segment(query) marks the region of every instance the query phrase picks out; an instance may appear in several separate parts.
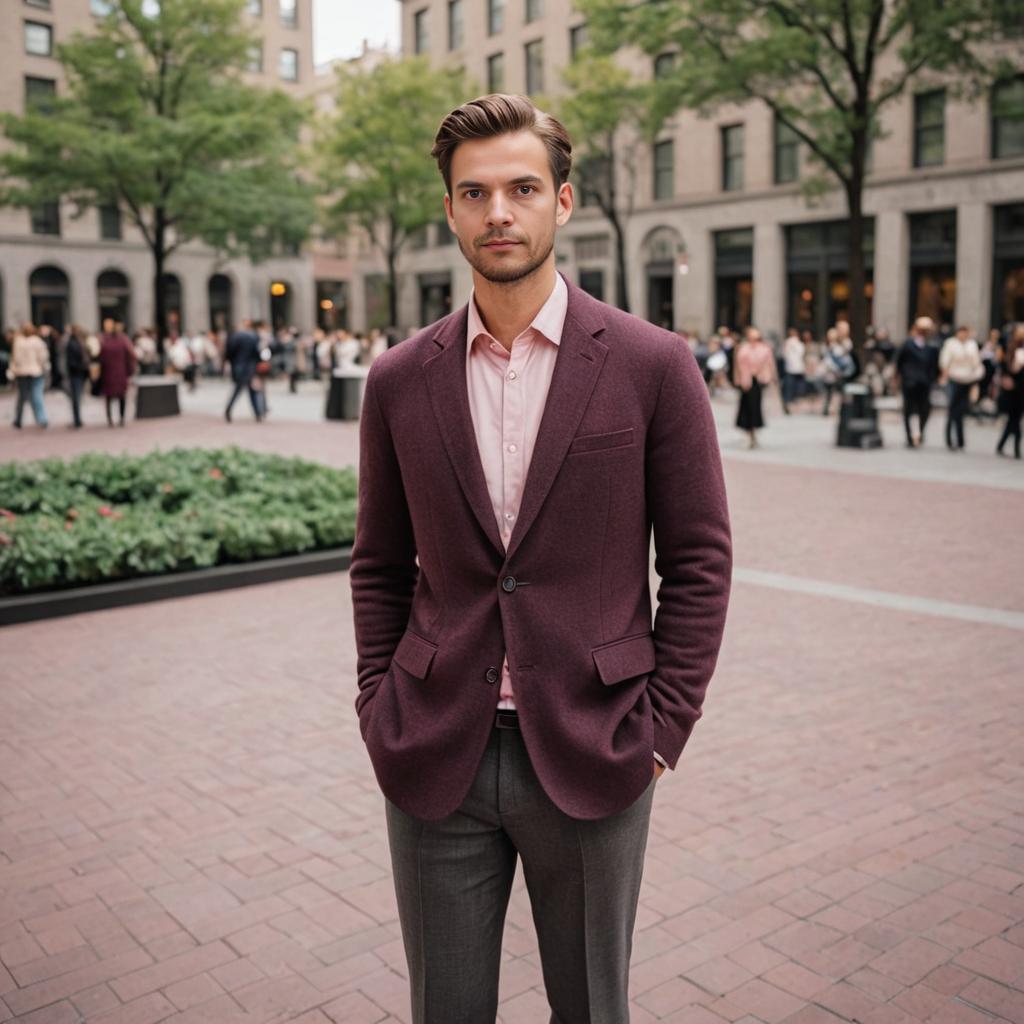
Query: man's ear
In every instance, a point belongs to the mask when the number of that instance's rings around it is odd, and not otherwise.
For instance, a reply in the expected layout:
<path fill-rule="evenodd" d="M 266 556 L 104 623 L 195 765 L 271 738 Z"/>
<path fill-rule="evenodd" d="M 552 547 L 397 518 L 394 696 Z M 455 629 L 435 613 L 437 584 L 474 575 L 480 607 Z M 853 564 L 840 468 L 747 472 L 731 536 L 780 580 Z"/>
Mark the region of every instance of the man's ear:
<path fill-rule="evenodd" d="M 447 191 L 444 196 L 444 207 L 449 227 L 453 233 L 456 233 L 454 215 L 453 217 L 451 198 Z"/>
<path fill-rule="evenodd" d="M 560 186 L 557 197 L 556 224 L 560 227 L 567 223 L 570 218 L 574 208 L 574 195 L 572 183 L 566 182 Z"/>

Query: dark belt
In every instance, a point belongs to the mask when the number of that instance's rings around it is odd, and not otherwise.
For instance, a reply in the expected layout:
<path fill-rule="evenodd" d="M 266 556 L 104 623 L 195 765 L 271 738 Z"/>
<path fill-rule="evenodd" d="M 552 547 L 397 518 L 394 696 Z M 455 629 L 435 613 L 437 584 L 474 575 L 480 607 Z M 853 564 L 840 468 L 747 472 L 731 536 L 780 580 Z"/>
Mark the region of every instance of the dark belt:
<path fill-rule="evenodd" d="M 495 728 L 519 730 L 519 720 L 517 711 L 508 709 L 497 709 L 495 717 Z"/>

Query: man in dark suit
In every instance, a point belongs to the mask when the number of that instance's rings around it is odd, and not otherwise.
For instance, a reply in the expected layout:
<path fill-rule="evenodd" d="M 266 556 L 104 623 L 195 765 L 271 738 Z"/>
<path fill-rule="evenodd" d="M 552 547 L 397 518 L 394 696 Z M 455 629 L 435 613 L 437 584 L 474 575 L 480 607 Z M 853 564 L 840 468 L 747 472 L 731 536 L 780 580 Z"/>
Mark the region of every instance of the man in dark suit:
<path fill-rule="evenodd" d="M 231 372 L 234 388 L 225 410 L 225 419 L 231 423 L 231 411 L 233 406 L 243 389 L 247 388 L 255 419 L 259 422 L 263 418 L 261 398 L 253 383 L 260 357 L 260 343 L 252 321 L 244 318 L 241 322 L 240 328 L 231 334 L 227 342 L 225 356 L 231 365 Z"/>
<path fill-rule="evenodd" d="M 445 181 L 447 220 L 474 272 L 470 304 L 379 356 L 368 377 L 362 416 L 358 521 L 351 570 L 357 650 L 359 724 L 385 800 L 389 839 L 416 1024 L 481 1024 L 495 1019 L 503 923 L 517 859 L 523 858 L 553 1022 L 619 1024 L 627 1020 L 629 959 L 655 780 L 675 765 L 697 721 L 721 642 L 730 584 L 731 544 L 719 451 L 706 388 L 688 347 L 676 336 L 594 300 L 555 272 L 554 234 L 572 215 L 571 146 L 564 127 L 521 97 L 497 95 L 475 100 L 452 112 L 441 125 L 433 152 Z M 661 583 L 652 631 L 649 565 L 652 526 Z"/>
<path fill-rule="evenodd" d="M 934 324 L 930 317 L 922 316 L 915 320 L 911 333 L 901 347 L 897 356 L 896 368 L 900 377 L 903 401 L 903 416 L 908 449 L 923 446 L 925 430 L 931 411 L 931 390 L 939 374 L 939 350 L 929 342 L 934 332 Z M 918 421 L 918 430 L 916 434 L 912 431 L 911 420 L 915 415 Z"/>

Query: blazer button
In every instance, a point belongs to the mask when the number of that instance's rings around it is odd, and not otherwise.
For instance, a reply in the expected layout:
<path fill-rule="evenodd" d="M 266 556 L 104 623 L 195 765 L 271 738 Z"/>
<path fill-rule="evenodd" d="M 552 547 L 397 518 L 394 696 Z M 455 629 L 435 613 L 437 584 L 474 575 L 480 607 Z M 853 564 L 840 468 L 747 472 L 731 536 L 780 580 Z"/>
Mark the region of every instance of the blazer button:
<path fill-rule="evenodd" d="M 508 576 L 503 579 L 501 584 L 502 588 L 506 593 L 510 593 L 514 592 L 517 586 L 517 582 L 514 577 Z"/>
<path fill-rule="evenodd" d="M 486 671 L 485 678 L 488 684 L 493 684 L 497 682 L 499 678 L 499 673 L 497 669 L 493 667 L 489 667 Z"/>

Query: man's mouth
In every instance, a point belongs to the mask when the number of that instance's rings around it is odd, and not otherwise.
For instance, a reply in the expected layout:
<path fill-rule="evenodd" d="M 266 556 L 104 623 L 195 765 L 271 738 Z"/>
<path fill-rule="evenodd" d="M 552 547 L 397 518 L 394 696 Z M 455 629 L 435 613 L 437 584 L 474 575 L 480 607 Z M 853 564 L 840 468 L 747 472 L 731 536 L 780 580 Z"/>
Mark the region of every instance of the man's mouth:
<path fill-rule="evenodd" d="M 483 247 L 495 250 L 502 250 L 510 248 L 522 243 L 515 240 L 507 239 L 498 239 L 484 243 Z"/>

